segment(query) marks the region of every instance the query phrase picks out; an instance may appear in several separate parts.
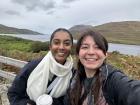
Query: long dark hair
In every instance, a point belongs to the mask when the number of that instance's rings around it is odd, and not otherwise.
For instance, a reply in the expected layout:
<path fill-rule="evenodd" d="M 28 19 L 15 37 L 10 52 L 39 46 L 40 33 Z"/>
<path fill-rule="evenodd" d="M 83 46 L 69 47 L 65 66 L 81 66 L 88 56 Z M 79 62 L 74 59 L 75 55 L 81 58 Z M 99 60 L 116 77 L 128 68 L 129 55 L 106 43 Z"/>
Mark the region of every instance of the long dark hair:
<path fill-rule="evenodd" d="M 82 65 L 80 61 L 78 61 L 77 66 L 78 71 L 76 77 L 76 79 L 74 85 L 69 91 L 69 94 L 71 105 L 79 105 L 79 102 L 82 100 L 80 100 L 82 89 L 82 83 L 83 81 L 86 77 L 86 75 L 83 64 Z M 108 43 L 107 41 L 99 32 L 91 30 L 88 30 L 84 32 L 81 36 L 77 43 L 76 49 L 76 53 L 78 56 L 80 49 L 81 45 L 85 37 L 90 36 L 94 39 L 95 42 L 98 46 L 103 52 L 105 55 L 108 49 Z M 95 102 L 93 103 L 96 103 L 98 99 L 99 94 L 99 90 L 101 86 L 99 75 L 99 71 L 97 71 L 95 75 L 97 76 L 97 78 L 95 84 L 97 85 L 93 85 L 96 87 L 92 87 L 92 94 L 94 94 L 94 98 Z"/>
<path fill-rule="evenodd" d="M 73 46 L 73 37 L 70 31 L 64 28 L 60 28 L 56 29 L 51 35 L 50 40 L 50 46 L 52 41 L 52 40 L 57 32 L 62 31 L 68 33 L 70 37 L 72 44 Z M 62 35 L 62 37 L 63 37 L 63 36 Z"/>

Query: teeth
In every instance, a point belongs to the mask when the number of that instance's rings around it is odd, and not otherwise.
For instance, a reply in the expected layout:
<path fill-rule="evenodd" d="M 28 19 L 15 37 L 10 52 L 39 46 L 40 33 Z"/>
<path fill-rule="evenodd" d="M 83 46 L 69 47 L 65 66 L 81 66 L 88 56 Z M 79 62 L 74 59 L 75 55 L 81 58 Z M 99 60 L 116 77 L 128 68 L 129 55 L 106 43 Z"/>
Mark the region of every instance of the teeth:
<path fill-rule="evenodd" d="M 64 55 L 66 53 L 58 53 L 58 55 Z"/>
<path fill-rule="evenodd" d="M 57 53 L 60 54 L 65 54 L 63 53 Z"/>
<path fill-rule="evenodd" d="M 96 59 L 94 58 L 88 58 L 85 60 L 90 61 L 96 61 Z"/>

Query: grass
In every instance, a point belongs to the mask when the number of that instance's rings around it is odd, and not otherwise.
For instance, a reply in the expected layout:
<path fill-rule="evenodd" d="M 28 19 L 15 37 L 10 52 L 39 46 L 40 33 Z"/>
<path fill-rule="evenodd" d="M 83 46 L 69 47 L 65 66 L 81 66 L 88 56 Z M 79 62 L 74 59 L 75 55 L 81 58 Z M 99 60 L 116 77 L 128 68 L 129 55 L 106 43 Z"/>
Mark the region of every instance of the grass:
<path fill-rule="evenodd" d="M 45 56 L 45 53 L 46 55 L 47 51 L 41 51 L 38 53 L 33 53 L 30 49 L 31 46 L 30 46 L 33 42 L 34 41 L 26 40 L 18 38 L 4 36 L 0 36 L 0 55 L 6 56 L 17 59 L 26 61 L 30 61 L 30 60 L 39 58 Z M 120 54 L 121 53 L 114 51 L 116 52 L 110 53 L 109 53 L 107 61 L 109 63 L 120 69 L 126 74 L 130 77 L 135 79 L 139 79 L 140 81 L 140 56 L 131 56 Z M 0 68 L 11 71 L 12 72 L 16 72 L 17 74 L 19 68 L 15 68 L 8 66 L 1 66 Z M 73 54 L 73 58 L 76 59 L 76 58 Z M 76 61 L 75 59 L 74 61 Z"/>
<path fill-rule="evenodd" d="M 26 52 L 30 50 L 30 45 L 31 45 L 33 41 L 23 39 L 15 37 L 8 36 L 4 36 L 0 35 L 0 49 L 3 49 L 8 51 L 11 50 L 17 50 L 21 51 Z"/>

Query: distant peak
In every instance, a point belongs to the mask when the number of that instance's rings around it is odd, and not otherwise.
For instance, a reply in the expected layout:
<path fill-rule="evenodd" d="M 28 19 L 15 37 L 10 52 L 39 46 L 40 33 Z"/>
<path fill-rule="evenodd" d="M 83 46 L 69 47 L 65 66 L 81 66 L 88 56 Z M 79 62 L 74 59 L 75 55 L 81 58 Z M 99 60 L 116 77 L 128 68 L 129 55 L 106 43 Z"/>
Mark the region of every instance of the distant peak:
<path fill-rule="evenodd" d="M 13 27 L 10 27 L 0 24 L 0 34 L 33 34 L 37 35 L 38 34 L 43 34 L 41 33 L 27 29 L 21 29 Z"/>

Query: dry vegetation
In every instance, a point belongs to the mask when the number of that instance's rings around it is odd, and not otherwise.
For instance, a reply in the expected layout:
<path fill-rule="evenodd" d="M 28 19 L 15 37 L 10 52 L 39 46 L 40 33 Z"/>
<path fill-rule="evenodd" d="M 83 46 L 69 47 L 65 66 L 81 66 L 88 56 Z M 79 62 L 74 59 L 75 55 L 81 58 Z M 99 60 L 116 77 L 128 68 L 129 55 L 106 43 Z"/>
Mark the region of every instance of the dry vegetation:
<path fill-rule="evenodd" d="M 135 79 L 139 79 L 140 81 L 140 56 L 131 56 L 120 54 L 117 52 L 112 52 L 114 53 L 109 53 L 107 60 L 108 63 L 113 65 L 119 69 L 120 69 L 126 74 L 130 77 Z M 27 61 L 31 61 L 29 60 L 36 59 L 42 57 L 47 53 L 46 51 L 42 51 L 38 53 L 27 53 L 23 52 L 25 53 L 18 51 L 14 52 L 13 54 L 13 52 L 10 54 L 8 56 L 13 58 L 22 60 Z M 19 69 L 20 68 L 15 68 L 14 66 L 14 68 L 10 66 L 5 65 L 1 65 L 1 69 L 2 68 L 9 71 L 18 73 Z M 73 58 L 76 59 L 76 57 Z M 76 61 L 75 59 L 74 61 Z"/>
<path fill-rule="evenodd" d="M 140 56 L 131 56 L 120 54 L 117 52 L 112 52 L 114 53 L 110 53 L 108 57 L 108 62 L 116 67 L 120 69 L 126 74 L 130 77 L 135 79 L 139 79 L 140 81 Z"/>

